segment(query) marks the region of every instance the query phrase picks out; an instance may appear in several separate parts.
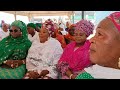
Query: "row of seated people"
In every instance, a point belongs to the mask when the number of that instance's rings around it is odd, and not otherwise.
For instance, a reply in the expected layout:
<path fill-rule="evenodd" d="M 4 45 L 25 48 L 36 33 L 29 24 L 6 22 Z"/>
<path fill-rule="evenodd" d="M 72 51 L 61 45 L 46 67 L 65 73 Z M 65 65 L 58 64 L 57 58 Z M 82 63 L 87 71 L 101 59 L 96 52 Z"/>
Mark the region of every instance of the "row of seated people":
<path fill-rule="evenodd" d="M 120 41 L 120 32 L 119 34 L 120 29 L 119 22 L 115 21 L 120 18 L 120 12 L 118 13 L 114 13 L 108 17 L 101 21 L 96 30 L 97 31 L 95 36 L 89 41 L 87 38 L 90 34 L 92 34 L 94 29 L 94 25 L 89 21 L 85 20 L 81 20 L 75 24 L 74 37 L 74 41 L 69 43 L 64 49 L 61 46 L 61 44 L 57 39 L 53 38 L 53 31 L 54 33 L 53 27 L 48 24 L 52 22 L 48 20 L 42 25 L 41 31 L 40 29 L 39 33 L 39 38 L 32 42 L 28 39 L 27 28 L 27 27 L 24 22 L 17 20 L 12 23 L 9 32 L 10 30 L 10 35 L 0 41 L 0 78 L 3 79 L 58 79 L 59 74 L 60 75 L 59 79 L 77 79 L 92 78 L 90 79 L 97 78 L 120 78 L 120 71 L 119 69 L 120 65 L 119 60 L 120 62 L 119 56 L 120 58 L 120 47 L 119 49 Z M 115 15 L 117 18 L 113 19 Z"/>
<path fill-rule="evenodd" d="M 30 27 L 32 27 L 33 30 L 34 28 L 34 24 L 31 23 L 26 26 L 24 22 L 17 20 L 12 23 L 9 31 L 10 33 L 10 35 L 2 40 L 0 43 L 1 50 L 0 51 L 0 58 L 1 68 L 0 66 L 1 71 L 0 78 L 38 78 L 37 76 L 41 77 L 42 76 L 46 76 L 50 78 L 57 78 L 58 76 L 58 71 L 61 72 L 60 67 L 64 65 L 62 64 L 61 63 L 62 60 L 63 62 L 67 59 L 64 58 L 69 58 L 66 60 L 71 61 L 72 58 L 73 60 L 74 61 L 70 63 L 75 65 L 71 67 L 77 68 L 80 65 L 81 65 L 81 69 L 84 67 L 88 66 L 90 63 L 88 58 L 86 58 L 86 64 L 82 65 L 80 63 L 77 67 L 76 67 L 75 62 L 77 63 L 76 60 L 81 60 L 81 62 L 78 62 L 81 63 L 82 61 L 84 59 L 77 58 L 79 54 L 81 57 L 85 57 L 88 56 L 87 50 L 85 50 L 86 49 L 88 49 L 90 45 L 90 43 L 87 39 L 86 41 L 87 36 L 84 32 L 83 34 L 82 32 L 84 40 L 82 41 L 77 40 L 77 36 L 76 39 L 77 41 L 70 44 L 64 48 L 62 47 L 60 42 L 59 41 L 60 39 L 54 37 L 56 32 L 54 32 L 54 27 L 53 27 L 49 25 L 53 22 L 49 20 L 48 20 L 43 24 L 41 29 L 38 34 L 39 37 L 32 41 L 31 39 L 31 41 L 27 38 L 29 37 L 27 33 L 32 31 Z M 81 22 L 86 23 L 90 24 L 89 25 L 88 27 L 93 27 L 91 23 L 87 21 L 87 22 L 83 20 L 84 21 L 77 22 L 80 23 L 82 26 Z M 82 52 L 81 54 L 81 50 L 77 50 L 78 48 L 79 47 L 83 48 Z M 82 46 L 75 43 L 86 43 L 82 45 Z M 76 34 L 80 34 L 79 30 L 74 33 Z M 76 52 L 74 52 L 74 48 L 72 51 L 72 47 L 73 49 L 74 47 Z M 7 71 L 10 74 L 6 74 Z M 87 47 L 84 49 L 84 48 L 82 47 Z M 26 70 L 27 68 L 27 72 L 26 74 Z M 93 28 L 90 29 L 93 30 Z M 60 62 L 60 63 L 58 62 L 59 60 Z M 58 66 L 58 70 L 57 68 Z"/>

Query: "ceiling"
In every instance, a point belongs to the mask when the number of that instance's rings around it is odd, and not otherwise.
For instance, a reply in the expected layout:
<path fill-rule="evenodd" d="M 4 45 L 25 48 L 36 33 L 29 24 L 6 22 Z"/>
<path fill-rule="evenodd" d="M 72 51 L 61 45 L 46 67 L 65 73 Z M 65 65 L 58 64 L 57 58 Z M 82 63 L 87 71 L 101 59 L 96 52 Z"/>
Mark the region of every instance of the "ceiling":
<path fill-rule="evenodd" d="M 70 16 L 68 15 L 73 15 L 74 11 L 1 11 L 4 12 L 16 15 L 22 15 L 30 17 L 33 16 L 61 16 L 65 15 Z"/>

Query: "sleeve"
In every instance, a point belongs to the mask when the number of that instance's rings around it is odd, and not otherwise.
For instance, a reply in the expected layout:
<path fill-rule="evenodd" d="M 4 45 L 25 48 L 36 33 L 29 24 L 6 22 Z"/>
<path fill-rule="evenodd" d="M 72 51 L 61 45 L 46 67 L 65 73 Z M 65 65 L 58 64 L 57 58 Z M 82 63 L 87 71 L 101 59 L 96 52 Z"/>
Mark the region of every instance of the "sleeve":
<path fill-rule="evenodd" d="M 53 53 L 52 57 L 50 58 L 51 62 L 48 68 L 46 69 L 50 72 L 47 76 L 54 78 L 57 78 L 58 76 L 58 74 L 56 66 L 58 62 L 58 61 L 60 58 L 63 52 L 63 50 L 60 44 L 58 45 L 56 45 L 56 46 Z"/>
<path fill-rule="evenodd" d="M 58 71 L 61 73 L 62 73 L 63 76 L 65 73 L 67 69 L 68 71 L 69 65 L 67 62 L 67 59 L 69 46 L 68 44 L 67 46 L 64 50 L 63 55 L 62 53 L 61 57 L 58 62 L 57 67 Z"/>
<path fill-rule="evenodd" d="M 35 59 L 31 57 L 34 56 L 34 51 L 32 50 L 34 50 L 33 46 L 31 46 L 28 52 L 28 54 L 26 58 L 26 68 L 28 71 L 35 70 L 36 70 L 37 67 L 36 67 L 38 63 L 38 62 L 34 60 Z"/>

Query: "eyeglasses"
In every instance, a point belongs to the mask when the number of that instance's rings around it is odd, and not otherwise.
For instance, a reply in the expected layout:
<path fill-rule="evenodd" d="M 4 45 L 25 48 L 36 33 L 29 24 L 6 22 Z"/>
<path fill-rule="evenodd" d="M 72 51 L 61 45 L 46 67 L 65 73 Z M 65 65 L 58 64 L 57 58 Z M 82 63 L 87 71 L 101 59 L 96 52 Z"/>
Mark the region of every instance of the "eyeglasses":
<path fill-rule="evenodd" d="M 10 30 L 8 31 L 13 32 L 14 31 L 15 33 L 19 31 L 16 29 L 15 30 Z"/>

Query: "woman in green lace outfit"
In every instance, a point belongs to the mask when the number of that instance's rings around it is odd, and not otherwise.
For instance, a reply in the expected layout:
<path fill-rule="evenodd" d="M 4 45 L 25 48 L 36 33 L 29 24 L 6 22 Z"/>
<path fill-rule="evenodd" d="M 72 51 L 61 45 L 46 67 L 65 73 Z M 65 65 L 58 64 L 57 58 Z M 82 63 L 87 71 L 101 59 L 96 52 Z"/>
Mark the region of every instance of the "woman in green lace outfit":
<path fill-rule="evenodd" d="M 1 42 L 0 40 L 0 79 L 22 79 L 26 72 L 25 60 L 28 52 L 29 47 L 30 49 L 31 43 L 28 39 L 27 29 L 26 24 L 21 21 L 17 20 L 15 21 L 11 24 L 10 31 L 10 35 L 2 40 Z"/>

